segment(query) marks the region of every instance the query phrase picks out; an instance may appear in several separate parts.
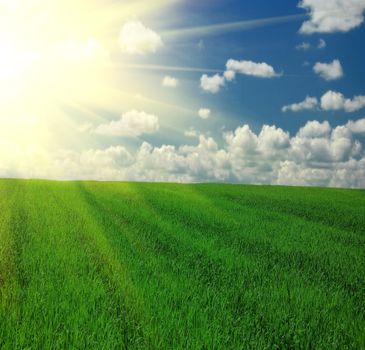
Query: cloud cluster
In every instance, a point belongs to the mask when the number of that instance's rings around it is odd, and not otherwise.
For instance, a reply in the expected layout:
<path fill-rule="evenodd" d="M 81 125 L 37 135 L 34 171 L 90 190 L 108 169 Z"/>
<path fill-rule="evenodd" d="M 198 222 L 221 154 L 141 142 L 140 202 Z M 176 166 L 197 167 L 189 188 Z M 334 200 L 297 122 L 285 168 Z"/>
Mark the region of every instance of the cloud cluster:
<path fill-rule="evenodd" d="M 295 136 L 291 137 L 288 132 L 274 126 L 264 125 L 258 134 L 254 133 L 248 125 L 243 125 L 235 130 L 224 134 L 224 145 L 220 148 L 213 138 L 200 135 L 196 146 L 183 145 L 177 148 L 170 145 L 156 147 L 144 142 L 134 156 L 121 149 L 106 149 L 106 164 L 103 160 L 102 174 L 92 174 L 92 177 L 149 181 L 177 181 L 181 182 L 222 181 L 299 185 L 307 185 L 361 187 L 365 187 L 365 155 L 360 143 L 355 137 L 357 133 L 365 131 L 365 118 L 355 122 L 351 121 L 345 125 L 332 128 L 328 122 L 311 121 L 302 127 Z M 91 162 L 100 162 L 100 155 L 96 150 L 85 155 L 79 159 L 89 159 L 87 165 Z M 102 167 L 94 167 L 95 172 Z M 75 168 L 81 166 L 76 163 Z"/>
<path fill-rule="evenodd" d="M 336 59 L 329 63 L 322 63 L 318 62 L 314 65 L 313 69 L 315 73 L 319 75 L 324 79 L 328 81 L 335 80 L 337 80 L 343 77 L 343 70 L 340 61 Z"/>
<path fill-rule="evenodd" d="M 163 42 L 161 38 L 157 33 L 150 29 L 144 26 L 142 22 L 136 21 L 129 21 L 124 24 L 120 32 L 119 42 L 121 50 L 129 54 L 134 54 L 143 55 L 149 53 L 155 53 L 159 48 L 163 46 Z"/>
<path fill-rule="evenodd" d="M 309 20 L 304 22 L 300 28 L 300 32 L 305 34 L 320 33 L 346 32 L 360 25 L 364 20 L 363 13 L 365 9 L 365 0 L 301 0 L 298 5 L 299 7 L 307 10 L 310 16 Z"/>
<path fill-rule="evenodd" d="M 348 113 L 357 111 L 365 107 L 365 95 L 354 96 L 351 100 L 350 98 L 345 98 L 342 93 L 329 90 L 320 98 L 320 102 L 317 98 L 307 96 L 304 101 L 297 103 L 290 104 L 282 107 L 282 111 L 285 112 L 289 111 L 296 112 L 306 110 L 313 110 L 319 107 L 324 111 L 334 111 L 343 110 Z"/>
<path fill-rule="evenodd" d="M 224 133 L 222 146 L 218 146 L 218 141 L 210 137 L 199 135 L 191 128 L 191 137 L 199 137 L 196 145 L 182 145 L 178 147 L 167 145 L 155 147 L 145 141 L 133 154 L 122 146 L 115 146 L 104 149 L 92 149 L 81 152 L 71 151 L 63 151 L 53 155 L 51 160 L 41 162 L 36 171 L 23 162 L 18 164 L 18 169 L 7 167 L 5 162 L 0 170 L 0 176 L 43 176 L 68 179 L 85 179 L 192 182 L 211 181 L 228 181 L 238 183 L 332 186 L 347 187 L 365 187 L 365 155 L 362 145 L 356 138 L 359 133 L 365 134 L 365 118 L 332 128 L 328 122 L 308 121 L 293 137 L 287 132 L 275 126 L 264 125 L 257 134 L 247 125 L 243 125 L 232 131 Z M 48 164 L 47 168 L 42 169 L 42 164 Z"/>
<path fill-rule="evenodd" d="M 229 59 L 226 64 L 226 69 L 222 75 L 218 74 L 211 76 L 205 75 L 207 74 L 202 75 L 200 83 L 201 88 L 206 92 L 215 93 L 219 92 L 220 88 L 224 86 L 226 82 L 230 82 L 234 80 L 237 74 L 239 74 L 261 78 L 273 78 L 278 77 L 282 75 L 282 73 L 277 73 L 272 66 L 264 62 L 258 63 L 252 61 L 244 60 L 239 61 L 233 59 Z"/>
<path fill-rule="evenodd" d="M 342 93 L 336 92 L 330 90 L 324 94 L 321 98 L 321 108 L 326 111 L 335 110 L 343 110 L 347 112 L 352 112 L 357 111 L 365 107 L 365 95 L 354 96 L 351 100 L 350 98 L 345 98 Z"/>
<path fill-rule="evenodd" d="M 159 129 L 159 121 L 157 116 L 143 112 L 143 111 L 132 110 L 121 115 L 120 119 L 111 121 L 100 125 L 93 130 L 93 132 L 100 135 L 113 136 L 118 136 L 137 137 L 143 134 L 151 134 L 157 132 Z"/>

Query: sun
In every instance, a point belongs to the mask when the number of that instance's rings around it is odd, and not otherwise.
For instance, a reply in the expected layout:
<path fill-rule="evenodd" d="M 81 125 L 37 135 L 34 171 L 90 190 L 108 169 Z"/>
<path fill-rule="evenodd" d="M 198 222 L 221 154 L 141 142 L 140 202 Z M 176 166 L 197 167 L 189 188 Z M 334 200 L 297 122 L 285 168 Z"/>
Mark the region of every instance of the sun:
<path fill-rule="evenodd" d="M 78 131 L 82 123 L 99 122 L 106 120 L 97 110 L 106 110 L 110 113 L 121 113 L 123 106 L 129 108 L 135 94 L 127 80 L 120 82 L 123 72 L 112 57 L 120 57 L 119 34 L 121 26 L 130 19 L 150 14 L 172 0 L 136 0 L 132 1 L 94 0 L 0 0 L 0 149 L 3 161 L 20 161 L 30 154 L 40 154 L 84 145 L 91 140 L 89 136 Z M 135 79 L 134 84 L 145 84 L 142 79 Z M 38 163 L 43 161 L 37 158 Z"/>
<path fill-rule="evenodd" d="M 26 68 L 30 64 L 34 57 L 29 53 L 23 52 L 18 48 L 14 44 L 14 43 L 7 39 L 0 39 L 0 53 L 1 51 L 0 60 L 0 77 L 3 79 L 16 76 L 21 74 Z"/>
<path fill-rule="evenodd" d="M 63 107 L 69 103 L 93 101 L 95 95 L 101 94 L 100 89 L 109 85 L 108 58 L 109 60 L 108 40 L 95 19 L 100 1 L 64 1 L 32 0 L 27 1 L 7 0 L 0 0 L 0 119 L 2 127 L 0 136 L 17 144 L 26 144 L 26 135 L 19 126 L 21 123 L 27 128 L 34 126 L 29 136 L 33 143 L 35 133 L 40 144 L 45 140 L 44 130 L 58 124 L 66 124 L 71 117 L 63 112 Z M 25 116 L 31 116 L 31 120 L 36 119 L 38 123 L 30 123 Z M 100 19 L 108 24 L 108 18 L 103 18 L 101 13 Z"/>
<path fill-rule="evenodd" d="M 0 0 L 0 100 L 0 116 L 4 117 L 1 108 L 6 105 L 8 113 L 9 102 L 14 102 L 18 110 L 20 106 L 38 108 L 33 114 L 44 113 L 47 105 L 53 105 L 55 109 L 60 102 L 70 101 L 93 102 L 102 95 L 101 91 L 112 87 L 111 81 L 115 74 L 109 57 L 118 51 L 118 35 L 120 27 L 125 20 L 156 9 L 168 0 L 136 0 L 132 2 L 117 2 L 109 0 L 76 0 Z"/>
<path fill-rule="evenodd" d="M 74 6 L 70 1 L 47 0 L 11 1 L 0 0 L 0 145 L 3 153 L 3 161 L 15 159 L 19 161 L 35 152 L 39 154 L 49 149 L 62 138 L 67 138 L 69 127 L 73 118 L 64 111 L 64 106 L 75 102 L 88 104 L 100 90 L 100 87 L 109 85 L 108 75 L 104 68 L 108 57 L 108 51 L 104 46 L 103 37 L 90 17 L 96 1 L 76 1 Z"/>

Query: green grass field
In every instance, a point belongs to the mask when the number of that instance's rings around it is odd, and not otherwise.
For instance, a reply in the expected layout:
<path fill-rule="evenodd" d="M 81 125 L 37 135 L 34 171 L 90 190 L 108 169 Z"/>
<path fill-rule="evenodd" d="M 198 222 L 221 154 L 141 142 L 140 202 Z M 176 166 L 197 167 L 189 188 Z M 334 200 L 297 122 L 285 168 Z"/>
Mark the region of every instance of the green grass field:
<path fill-rule="evenodd" d="M 226 185 L 192 185 L 0 180 L 0 349 L 365 349 L 365 191 L 356 190 Z"/>

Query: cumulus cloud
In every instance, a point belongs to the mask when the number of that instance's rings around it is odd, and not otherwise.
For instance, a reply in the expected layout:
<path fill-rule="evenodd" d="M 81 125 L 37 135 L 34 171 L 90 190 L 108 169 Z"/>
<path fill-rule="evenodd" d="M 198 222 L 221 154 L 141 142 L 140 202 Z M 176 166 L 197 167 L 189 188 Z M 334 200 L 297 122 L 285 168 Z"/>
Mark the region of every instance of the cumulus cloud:
<path fill-rule="evenodd" d="M 123 176 L 123 169 L 132 165 L 135 161 L 133 156 L 122 146 L 112 146 L 104 149 L 91 149 L 79 152 L 71 151 L 60 151 L 56 156 L 54 162 L 54 167 L 59 172 L 64 173 L 59 177 L 63 178 L 79 180 L 84 179 L 116 179 Z"/>
<path fill-rule="evenodd" d="M 321 108 L 326 111 L 335 110 L 344 110 L 347 112 L 353 112 L 361 109 L 365 107 L 365 95 L 355 96 L 354 95 L 353 99 L 345 98 L 343 94 L 341 93 L 330 90 L 324 94 L 321 98 Z"/>
<path fill-rule="evenodd" d="M 227 70 L 224 72 L 224 76 L 227 81 L 231 81 L 235 79 L 236 73 L 235 71 L 231 70 Z"/>
<path fill-rule="evenodd" d="M 211 76 L 205 74 L 201 76 L 200 85 L 201 87 L 204 91 L 209 92 L 214 94 L 218 92 L 219 92 L 220 88 L 224 86 L 225 84 L 225 78 L 222 76 L 218 74 Z"/>
<path fill-rule="evenodd" d="M 143 112 L 143 111 L 132 110 L 124 114 L 117 120 L 113 120 L 108 123 L 102 124 L 95 128 L 94 133 L 102 135 L 113 136 L 122 136 L 137 137 L 143 134 L 151 134 L 157 132 L 159 129 L 159 121 L 157 116 Z"/>
<path fill-rule="evenodd" d="M 157 33 L 150 29 L 144 26 L 142 22 L 136 21 L 129 21 L 124 24 L 120 32 L 119 42 L 121 50 L 129 54 L 134 54 L 143 55 L 149 53 L 154 53 L 163 46 L 163 42 L 161 38 Z"/>
<path fill-rule="evenodd" d="M 108 147 L 104 149 L 93 149 L 82 151 L 59 151 L 54 154 L 32 153 L 32 157 L 27 156 L 23 162 L 12 162 L 12 157 L 8 157 L 8 161 L 4 160 L 6 153 L 0 148 L 1 163 L 0 176 L 45 177 L 68 179 L 124 180 L 147 181 L 199 182 L 204 181 L 269 184 L 332 186 L 339 187 L 365 187 L 365 154 L 361 142 L 356 139 L 357 134 L 365 132 L 365 118 L 334 127 L 327 122 L 309 121 L 292 136 L 284 130 L 273 125 L 264 125 L 257 134 L 246 124 L 223 134 L 223 142 L 219 142 L 211 137 L 194 134 L 197 139 L 196 145 L 182 145 L 178 147 L 171 145 L 154 146 L 144 141 L 132 154 L 122 146 Z M 34 159 L 34 156 L 43 160 L 35 170 L 33 161 L 27 164 L 26 159 Z"/>
<path fill-rule="evenodd" d="M 329 91 L 324 94 L 321 98 L 321 106 L 323 110 L 339 110 L 344 108 L 345 98 L 343 94 L 341 93 L 329 90 Z"/>
<path fill-rule="evenodd" d="M 313 120 L 315 121 L 311 121 L 307 122 L 305 126 L 299 129 L 297 136 L 302 139 L 311 138 L 327 138 L 329 135 L 331 131 L 331 127 L 328 121 L 320 122 Z"/>
<path fill-rule="evenodd" d="M 343 75 L 343 70 L 340 61 L 336 59 L 329 63 L 322 63 L 318 62 L 314 65 L 313 69 L 316 74 L 320 75 L 323 79 L 327 80 L 327 81 L 340 79 Z"/>
<path fill-rule="evenodd" d="M 365 118 L 361 119 L 358 119 L 360 120 L 354 121 L 350 120 L 347 124 L 347 128 L 351 130 L 351 132 L 355 133 L 355 134 L 359 133 L 360 134 L 365 134 Z"/>
<path fill-rule="evenodd" d="M 351 131 L 345 126 L 339 126 L 333 129 L 327 125 L 327 122 L 322 123 L 308 122 L 314 124 L 309 126 L 309 130 L 302 130 L 297 136 L 292 139 L 292 150 L 293 160 L 300 162 L 306 162 L 310 164 L 318 163 L 327 166 L 340 162 L 345 162 L 353 158 L 356 158 L 362 155 L 362 150 L 358 141 L 354 141 Z"/>
<path fill-rule="evenodd" d="M 208 119 L 211 113 L 211 110 L 207 108 L 200 108 L 198 112 L 198 116 L 202 119 Z"/>
<path fill-rule="evenodd" d="M 203 90 L 208 92 L 215 93 L 219 92 L 221 87 L 225 85 L 225 82 L 230 82 L 234 80 L 237 73 L 240 74 L 257 77 L 264 78 L 271 78 L 278 77 L 283 74 L 275 72 L 274 68 L 266 63 L 256 63 L 252 61 L 240 60 L 229 59 L 226 64 L 226 69 L 222 75 L 216 74 L 210 77 L 205 74 L 201 76 L 200 85 Z"/>
<path fill-rule="evenodd" d="M 277 153 L 278 152 L 288 149 L 290 145 L 290 138 L 289 133 L 284 131 L 280 128 L 273 126 L 264 125 L 258 137 L 258 150 L 264 155 L 268 157 L 274 157 L 278 156 L 271 151 L 275 149 Z"/>
<path fill-rule="evenodd" d="M 281 74 L 276 73 L 273 67 L 264 62 L 260 63 L 256 63 L 252 61 L 242 60 L 240 61 L 232 59 L 229 59 L 226 64 L 227 71 L 234 72 L 246 75 L 264 78 L 272 78 L 280 76 Z"/>
<path fill-rule="evenodd" d="M 299 2 L 298 6 L 308 11 L 310 19 L 304 22 L 299 31 L 304 34 L 321 33 L 346 32 L 358 26 L 363 23 L 364 19 L 363 13 L 365 8 L 365 0 L 303 0 Z"/>
<path fill-rule="evenodd" d="M 304 101 L 297 103 L 295 103 L 281 107 L 283 112 L 291 111 L 296 112 L 304 110 L 311 110 L 315 109 L 318 105 L 318 101 L 316 97 L 313 97 L 307 96 Z"/>
<path fill-rule="evenodd" d="M 239 154 L 243 153 L 247 155 L 251 155 L 256 154 L 257 149 L 258 139 L 257 135 L 252 131 L 248 125 L 244 125 L 240 127 L 233 131 L 227 132 L 224 134 L 224 138 L 227 144 L 227 148 L 230 154 L 235 154 L 239 155 Z"/>
<path fill-rule="evenodd" d="M 346 112 L 352 112 L 357 111 L 365 107 L 365 96 L 363 95 L 359 95 L 361 96 L 356 96 L 351 99 L 346 98 L 344 102 L 344 107 L 343 107 Z"/>
<path fill-rule="evenodd" d="M 169 87 L 173 88 L 178 86 L 179 84 L 179 80 L 177 78 L 170 76 L 165 76 L 162 81 L 162 85 L 165 87 Z"/>
<path fill-rule="evenodd" d="M 334 111 L 343 110 L 346 112 L 354 112 L 359 110 L 365 107 L 365 96 L 363 95 L 355 96 L 351 99 L 346 97 L 341 93 L 330 90 L 325 93 L 321 96 L 320 103 L 316 97 L 311 97 L 307 96 L 304 101 L 288 105 L 282 107 L 283 112 L 291 111 L 296 112 L 304 110 L 311 110 L 316 109 L 318 105 L 324 111 Z"/>

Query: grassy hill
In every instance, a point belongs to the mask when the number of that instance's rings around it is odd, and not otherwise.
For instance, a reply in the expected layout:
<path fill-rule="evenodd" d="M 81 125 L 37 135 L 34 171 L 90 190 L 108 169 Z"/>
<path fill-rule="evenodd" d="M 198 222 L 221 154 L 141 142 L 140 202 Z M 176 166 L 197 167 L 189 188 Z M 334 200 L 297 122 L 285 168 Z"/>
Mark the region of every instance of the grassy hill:
<path fill-rule="evenodd" d="M 365 349 L 365 192 L 353 190 L 226 185 L 193 185 L 0 180 L 0 349 L 290 349 Z"/>

